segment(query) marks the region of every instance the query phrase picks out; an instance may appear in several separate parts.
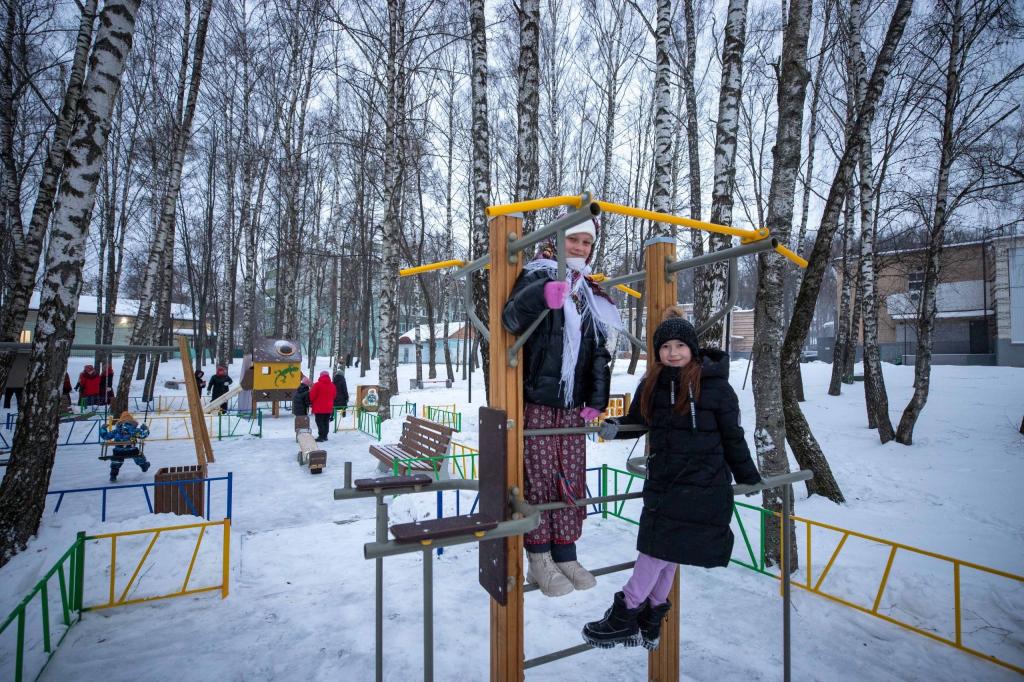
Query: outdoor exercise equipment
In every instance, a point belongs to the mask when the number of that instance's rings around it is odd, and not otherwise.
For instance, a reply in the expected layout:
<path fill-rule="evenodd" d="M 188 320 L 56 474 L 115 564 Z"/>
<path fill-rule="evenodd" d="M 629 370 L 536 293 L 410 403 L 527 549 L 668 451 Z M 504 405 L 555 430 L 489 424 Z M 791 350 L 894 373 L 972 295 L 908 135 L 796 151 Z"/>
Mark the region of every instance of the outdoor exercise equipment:
<path fill-rule="evenodd" d="M 647 310 L 648 357 L 654 356 L 649 343 L 662 311 L 676 303 L 675 272 L 728 259 L 730 265 L 728 300 L 698 332 L 722 318 L 733 308 L 737 293 L 737 257 L 772 249 L 803 267 L 807 262 L 772 238 L 767 229 L 745 230 L 595 200 L 587 193 L 492 206 L 488 209 L 490 253 L 462 266 L 455 274 L 466 279 L 464 290 L 467 314 L 479 334 L 491 344 L 490 407 L 480 411 L 480 514 L 431 520 L 392 529 L 396 540 L 388 541 L 386 494 L 477 489 L 476 481 L 432 481 L 428 476 L 363 479 L 352 486 L 350 464 L 346 464 L 345 487 L 335 491 L 335 499 L 377 498 L 377 539 L 364 545 L 364 557 L 377 559 L 377 680 L 382 679 L 383 649 L 382 623 L 383 557 L 417 550 L 424 553 L 424 677 L 432 680 L 432 548 L 480 541 L 480 580 L 491 596 L 490 680 L 522 680 L 525 669 L 587 650 L 587 644 L 527 660 L 524 655 L 523 619 L 523 534 L 538 526 L 541 511 L 566 504 L 528 506 L 520 499 L 524 484 L 523 437 L 567 432 L 565 430 L 523 429 L 523 384 L 518 352 L 539 324 L 539 319 L 516 340 L 502 325 L 501 312 L 523 267 L 522 252 L 532 245 L 551 237 L 561 241 L 567 229 L 590 220 L 604 211 L 740 237 L 742 244 L 694 258 L 676 261 L 674 237 L 657 237 L 645 243 L 645 270 L 602 280 L 603 288 L 644 280 Z M 679 678 L 679 625 L 677 608 L 664 622 L 659 649 L 649 652 L 649 679 L 672 680 Z M 783 487 L 782 546 L 788 542 L 792 482 L 811 478 L 809 470 L 771 478 L 758 487 L 735 486 L 737 492 L 754 493 L 767 488 Z M 489 323 L 486 327 L 476 314 L 468 275 L 490 265 Z M 575 209 L 524 238 L 520 212 L 563 206 Z M 789 557 L 783 552 L 784 679 L 789 680 Z M 576 501 L 577 506 L 633 498 L 615 495 Z M 564 278 L 566 270 L 564 250 L 558 250 L 558 278 Z M 628 568 L 632 563 L 595 570 L 600 575 Z M 668 596 L 678 604 L 678 575 Z M 597 427 L 581 427 L 572 433 L 592 433 Z M 429 271 L 430 266 L 420 266 L 418 272 Z"/>

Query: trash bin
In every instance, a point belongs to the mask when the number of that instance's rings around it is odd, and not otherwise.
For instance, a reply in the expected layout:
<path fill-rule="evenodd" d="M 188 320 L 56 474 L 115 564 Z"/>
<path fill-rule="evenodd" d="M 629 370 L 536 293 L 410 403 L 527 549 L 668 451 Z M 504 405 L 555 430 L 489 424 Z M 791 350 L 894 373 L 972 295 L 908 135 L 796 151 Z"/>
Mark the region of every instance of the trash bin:
<path fill-rule="evenodd" d="M 192 465 L 188 466 L 165 467 L 158 469 L 155 475 L 154 513 L 204 516 L 205 508 L 205 484 L 200 480 L 206 478 L 206 466 Z M 174 486 L 174 481 L 195 481 Z"/>

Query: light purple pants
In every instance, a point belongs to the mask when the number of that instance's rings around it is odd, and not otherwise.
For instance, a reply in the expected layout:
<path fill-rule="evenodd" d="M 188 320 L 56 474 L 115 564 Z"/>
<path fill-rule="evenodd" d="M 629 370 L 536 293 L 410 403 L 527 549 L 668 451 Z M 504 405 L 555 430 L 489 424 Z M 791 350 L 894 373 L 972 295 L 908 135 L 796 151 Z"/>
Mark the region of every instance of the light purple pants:
<path fill-rule="evenodd" d="M 649 598 L 652 606 L 656 606 L 665 602 L 671 589 L 678 564 L 655 558 L 639 552 L 632 575 L 623 588 L 627 608 L 633 609 L 639 606 Z"/>

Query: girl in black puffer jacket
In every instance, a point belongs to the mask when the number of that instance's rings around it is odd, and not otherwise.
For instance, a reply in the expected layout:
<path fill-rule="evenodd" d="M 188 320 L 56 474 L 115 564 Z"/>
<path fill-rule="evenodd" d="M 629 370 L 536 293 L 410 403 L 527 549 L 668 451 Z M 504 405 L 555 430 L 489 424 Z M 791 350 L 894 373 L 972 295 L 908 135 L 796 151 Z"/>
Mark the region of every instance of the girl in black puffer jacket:
<path fill-rule="evenodd" d="M 579 427 L 598 417 L 608 404 L 611 356 L 603 343 L 610 330 L 622 328 L 614 303 L 587 278 L 589 258 L 596 234 L 596 223 L 589 222 L 567 229 L 564 244 L 567 268 L 565 280 L 558 280 L 554 244 L 543 247 L 537 257 L 524 268 L 503 311 L 503 326 L 514 334 L 523 334 L 545 311 L 549 311 L 523 347 L 524 428 Z M 527 579 L 537 585 L 545 596 L 560 596 L 577 589 L 587 589 L 596 585 L 594 577 L 577 561 L 575 544 L 581 534 L 586 508 L 574 507 L 541 513 L 541 524 L 524 538 L 528 561 Z M 586 438 L 582 435 L 528 437 L 524 441 L 525 499 L 532 504 L 563 501 L 570 502 L 585 496 Z"/>
<path fill-rule="evenodd" d="M 638 432 L 617 433 L 619 424 L 648 425 L 649 453 L 637 545 L 639 555 L 632 575 L 602 620 L 586 624 L 583 633 L 584 639 L 595 646 L 608 647 L 618 644 L 656 648 L 662 620 L 672 604 L 667 600 L 679 563 L 711 568 L 728 565 L 734 538 L 729 526 L 733 507 L 731 479 L 744 484 L 758 484 L 761 479 L 744 439 L 736 394 L 728 383 L 729 355 L 715 349 L 699 351 L 695 329 L 672 308 L 671 315 L 657 327 L 652 344 L 659 354 L 638 387 L 628 415 L 619 420 L 607 420 L 600 431 L 603 438 L 638 437 Z"/>

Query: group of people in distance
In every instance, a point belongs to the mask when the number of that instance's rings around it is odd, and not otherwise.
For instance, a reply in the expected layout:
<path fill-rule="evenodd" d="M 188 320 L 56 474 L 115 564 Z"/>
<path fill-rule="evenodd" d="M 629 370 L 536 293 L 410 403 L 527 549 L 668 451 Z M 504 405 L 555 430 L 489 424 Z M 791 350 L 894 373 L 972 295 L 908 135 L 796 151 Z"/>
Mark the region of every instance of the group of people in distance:
<path fill-rule="evenodd" d="M 328 440 L 329 427 L 337 407 L 341 416 L 345 416 L 349 400 L 347 385 L 343 371 L 337 370 L 332 378 L 329 372 L 321 371 L 315 384 L 309 377 L 303 376 L 300 381 L 300 385 L 292 395 L 292 411 L 295 416 L 307 416 L 312 410 L 315 420 L 318 433 L 316 441 L 321 442 Z"/>
<path fill-rule="evenodd" d="M 603 439 L 640 437 L 639 431 L 620 431 L 621 424 L 647 426 L 649 452 L 637 544 L 638 556 L 632 573 L 601 619 L 585 624 L 582 635 L 587 644 L 604 648 L 618 645 L 657 648 L 663 619 L 671 607 L 668 597 L 679 564 L 718 568 L 729 563 L 734 538 L 729 526 L 732 513 L 731 479 L 747 485 L 762 482 L 744 439 L 736 394 L 728 383 L 729 355 L 717 349 L 699 349 L 696 331 L 677 306 L 652 313 L 664 317 L 654 333 L 652 357 L 626 416 L 604 420 L 599 429 Z M 610 355 L 603 340 L 623 325 L 614 304 L 589 276 L 591 253 L 599 225 L 595 220 L 565 230 L 566 277 L 557 277 L 557 244 L 545 244 L 519 277 L 503 310 L 502 324 L 511 334 L 523 334 L 545 310 L 550 311 L 524 345 L 524 429 L 579 427 L 595 420 L 607 407 L 611 384 Z M 596 585 L 594 576 L 579 563 L 576 546 L 587 511 L 582 506 L 542 512 L 540 525 L 523 538 L 528 560 L 527 580 L 551 598 Z M 524 438 L 525 499 L 532 504 L 575 501 L 585 497 L 585 435 L 549 435 Z"/>

